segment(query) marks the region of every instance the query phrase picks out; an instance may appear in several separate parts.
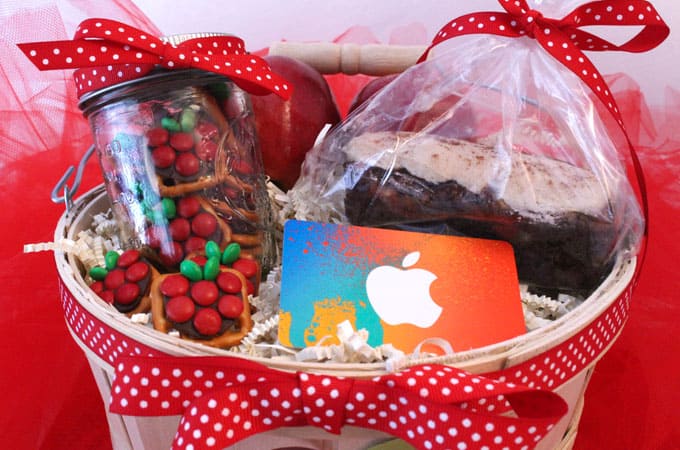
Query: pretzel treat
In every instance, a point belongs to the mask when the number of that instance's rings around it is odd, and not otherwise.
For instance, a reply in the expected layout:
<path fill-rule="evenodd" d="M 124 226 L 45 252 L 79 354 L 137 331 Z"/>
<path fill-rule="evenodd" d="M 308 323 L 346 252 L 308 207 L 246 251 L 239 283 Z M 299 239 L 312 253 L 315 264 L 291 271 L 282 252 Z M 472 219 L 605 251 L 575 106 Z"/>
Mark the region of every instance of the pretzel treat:
<path fill-rule="evenodd" d="M 240 272 L 229 268 L 221 267 L 213 279 L 211 275 L 203 274 L 201 280 L 196 276 L 193 280 L 181 273 L 165 274 L 158 277 L 152 282 L 150 293 L 153 325 L 156 330 L 166 333 L 173 329 L 178 331 L 182 339 L 198 342 L 213 347 L 228 348 L 239 344 L 241 340 L 253 327 L 247 293 L 246 280 Z"/>
<path fill-rule="evenodd" d="M 144 259 L 138 250 L 132 249 L 119 254 L 113 250 L 106 254 L 106 267 L 95 267 L 90 270 L 90 275 L 95 281 L 88 286 L 103 300 L 112 305 L 120 312 L 130 316 L 134 314 L 148 312 L 151 306 L 149 291 L 153 279 L 159 276 L 158 272 L 149 262 Z"/>

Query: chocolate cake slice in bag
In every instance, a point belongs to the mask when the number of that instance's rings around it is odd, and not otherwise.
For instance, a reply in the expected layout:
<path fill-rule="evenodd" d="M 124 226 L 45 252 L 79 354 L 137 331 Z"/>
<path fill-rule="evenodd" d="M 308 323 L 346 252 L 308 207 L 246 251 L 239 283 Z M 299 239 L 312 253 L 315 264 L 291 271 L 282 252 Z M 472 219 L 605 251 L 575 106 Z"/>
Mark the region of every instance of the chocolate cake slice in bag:
<path fill-rule="evenodd" d="M 290 193 L 315 204 L 317 218 L 361 225 L 505 240 L 514 247 L 520 280 L 541 292 L 567 292 L 586 295 L 598 287 L 618 256 L 636 254 L 644 228 L 644 218 L 622 161 L 628 149 L 617 149 L 610 134 L 621 131 L 607 129 L 598 113 L 599 101 L 592 88 L 533 39 L 482 34 L 457 37 L 437 46 L 428 59 L 406 70 L 366 102 L 323 140 L 307 157 L 300 180 Z"/>

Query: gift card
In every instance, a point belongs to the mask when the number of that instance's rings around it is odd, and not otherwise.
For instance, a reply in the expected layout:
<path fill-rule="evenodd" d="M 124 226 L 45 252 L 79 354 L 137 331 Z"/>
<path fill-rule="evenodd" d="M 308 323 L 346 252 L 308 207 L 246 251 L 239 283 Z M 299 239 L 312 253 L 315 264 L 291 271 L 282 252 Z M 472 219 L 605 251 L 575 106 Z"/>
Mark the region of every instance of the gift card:
<path fill-rule="evenodd" d="M 365 329 L 369 332 L 369 344 L 373 346 L 389 343 L 408 353 L 425 339 L 437 337 L 446 339 L 456 351 L 468 350 L 508 339 L 524 333 L 525 328 L 514 255 L 510 245 L 502 241 L 343 225 L 290 220 L 284 225 L 279 340 L 284 346 L 303 347 L 324 343 L 337 343 L 336 328 L 339 323 L 349 320 L 356 330 Z"/>

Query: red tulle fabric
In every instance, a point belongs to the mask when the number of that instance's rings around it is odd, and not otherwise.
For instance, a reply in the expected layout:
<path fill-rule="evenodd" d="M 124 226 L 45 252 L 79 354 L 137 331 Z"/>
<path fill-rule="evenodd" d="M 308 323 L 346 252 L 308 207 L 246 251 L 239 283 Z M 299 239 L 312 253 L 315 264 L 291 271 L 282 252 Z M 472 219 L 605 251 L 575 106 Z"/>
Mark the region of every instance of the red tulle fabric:
<path fill-rule="evenodd" d="M 152 32 L 159 32 L 131 1 L 121 0 L 95 4 L 82 0 L 70 0 L 31 7 L 31 2 L 25 2 L 21 8 L 0 17 L 2 68 L 0 72 L 0 84 L 3 94 L 0 98 L 0 108 L 2 112 L 4 125 L 0 131 L 0 157 L 3 163 L 17 160 L 25 156 L 56 149 L 72 151 L 76 162 L 83 148 L 89 146 L 89 129 L 78 108 L 74 85 L 71 79 L 72 71 L 53 71 L 39 72 L 20 52 L 15 43 L 45 40 L 70 39 L 80 20 L 89 17 L 105 17 L 117 19 Z"/>
<path fill-rule="evenodd" d="M 56 224 L 65 207 L 50 202 L 50 191 L 69 165 L 76 165 L 91 143 L 89 127 L 78 108 L 75 89 L 70 71 L 38 71 L 16 47 L 19 42 L 71 38 L 79 22 L 88 17 L 110 17 L 153 32 L 159 31 L 130 0 L 91 2 L 83 0 L 0 2 L 0 166 L 0 203 L 3 207 L 0 216 L 0 228 L 4 235 L 0 249 L 0 326 L 4 337 L 0 345 L 0 383 L 3 393 L 0 405 L 0 448 L 27 449 L 105 449 L 111 446 L 103 403 L 86 360 L 66 330 L 58 297 L 54 259 L 50 253 L 22 254 L 22 248 L 25 243 L 52 241 Z M 102 182 L 95 157 L 86 167 L 80 193 Z"/>
<path fill-rule="evenodd" d="M 0 4 L 0 203 L 3 207 L 0 226 L 5 236 L 0 247 L 0 326 L 3 332 L 0 348 L 2 399 L 0 406 L 0 448 L 31 449 L 111 448 L 103 405 L 85 358 L 68 334 L 59 304 L 53 257 L 50 253 L 22 254 L 23 244 L 53 240 L 54 229 L 64 207 L 50 202 L 50 191 L 69 165 L 76 165 L 91 142 L 88 126 L 77 107 L 75 91 L 69 71 L 39 72 L 17 49 L 16 42 L 71 38 L 78 23 L 86 17 L 109 17 L 162 35 L 131 1 L 90 2 L 83 0 L 65 0 L 57 2 L 12 2 Z M 575 449 L 616 448 L 674 448 L 680 440 L 680 422 L 676 410 L 680 395 L 673 382 L 680 365 L 672 356 L 680 352 L 680 341 L 668 338 L 680 332 L 680 307 L 675 300 L 680 289 L 676 263 L 680 258 L 676 219 L 680 210 L 680 91 L 667 86 L 662 104 L 649 106 L 636 83 L 624 74 L 615 74 L 607 77 L 646 172 L 651 216 L 648 258 L 634 299 L 630 319 L 620 340 L 598 365 L 586 395 L 586 406 Z M 335 75 L 327 77 L 343 115 L 354 97 L 372 77 Z M 419 25 L 394 31 L 390 44 L 425 43 L 430 39 Z M 373 43 L 377 40 L 367 28 L 355 27 L 337 38 L 337 42 Z M 87 166 L 80 192 L 101 183 L 101 175 L 94 157 Z"/>

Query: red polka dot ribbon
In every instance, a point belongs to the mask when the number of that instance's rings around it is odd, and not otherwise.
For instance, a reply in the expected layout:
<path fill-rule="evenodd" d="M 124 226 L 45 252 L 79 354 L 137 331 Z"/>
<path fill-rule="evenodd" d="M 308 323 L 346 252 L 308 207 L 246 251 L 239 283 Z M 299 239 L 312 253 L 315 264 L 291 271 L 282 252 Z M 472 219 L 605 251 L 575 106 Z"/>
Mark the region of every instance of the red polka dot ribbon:
<path fill-rule="evenodd" d="M 356 380 L 299 373 L 293 374 L 277 371 L 237 357 L 173 357 L 132 338 L 121 329 L 112 327 L 89 312 L 60 280 L 60 293 L 66 321 L 75 339 L 85 349 L 116 369 L 109 409 L 116 413 L 145 416 L 184 414 L 175 442 L 175 448 L 220 448 L 260 432 L 283 426 L 315 425 L 336 434 L 344 424 L 376 429 L 407 439 L 418 448 L 533 448 L 565 412 L 563 402 L 550 392 L 567 382 L 597 361 L 621 331 L 628 315 L 633 285 L 632 280 L 615 301 L 586 327 L 568 339 L 523 362 L 483 377 L 446 366 L 430 365 L 418 366 L 399 373 L 367 380 Z M 520 418 L 507 417 L 512 409 Z"/>
<path fill-rule="evenodd" d="M 281 372 L 247 360 L 230 357 L 185 357 L 125 358 L 118 359 L 110 408 L 113 413 L 142 415 L 183 414 L 172 447 L 176 449 L 196 449 L 223 448 L 252 435 L 278 428 L 311 425 L 339 435 L 343 424 L 383 431 L 403 439 L 420 449 L 462 448 L 475 448 L 502 443 L 508 449 L 530 448 L 540 441 L 567 411 L 567 405 L 557 394 L 473 375 L 448 366 L 438 365 L 423 365 L 394 374 L 367 379 L 341 378 L 327 375 Z M 460 403 L 487 399 L 497 402 L 499 397 L 508 402 L 518 416 L 474 412 L 460 407 Z"/>
<path fill-rule="evenodd" d="M 142 77 L 158 66 L 168 69 L 182 69 L 193 68 L 224 75 L 248 92 L 256 94 L 274 93 L 285 99 L 289 99 L 293 88 L 281 77 L 272 72 L 265 60 L 246 51 L 244 41 L 237 37 L 224 35 L 190 38 L 178 44 L 154 36 L 131 26 L 109 19 L 88 19 L 80 23 L 73 40 L 23 43 L 17 45 L 39 70 L 75 69 L 74 76 L 79 97 L 86 93 Z"/>

